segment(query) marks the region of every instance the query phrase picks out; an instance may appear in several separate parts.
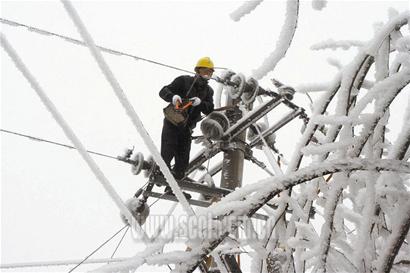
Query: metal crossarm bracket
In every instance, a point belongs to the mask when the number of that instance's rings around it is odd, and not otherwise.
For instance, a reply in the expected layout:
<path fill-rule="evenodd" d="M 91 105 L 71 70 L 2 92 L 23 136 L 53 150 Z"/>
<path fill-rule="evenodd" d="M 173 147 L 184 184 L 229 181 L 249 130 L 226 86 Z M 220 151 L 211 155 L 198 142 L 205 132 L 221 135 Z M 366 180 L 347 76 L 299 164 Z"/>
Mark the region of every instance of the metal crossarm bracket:
<path fill-rule="evenodd" d="M 224 260 L 223 261 L 228 268 L 229 272 L 236 273 L 242 273 L 242 272 L 238 263 L 236 260 L 234 255 L 230 254 L 225 254 L 227 255 L 223 255 L 220 257 Z"/>
<path fill-rule="evenodd" d="M 218 173 L 218 172 L 222 170 L 223 165 L 223 161 L 220 162 L 209 170 L 208 169 L 207 175 L 208 173 L 211 177 Z M 203 175 L 198 181 L 199 183 L 203 183 L 205 180 L 205 175 Z"/>
<path fill-rule="evenodd" d="M 280 129 L 285 125 L 301 114 L 305 112 L 304 111 L 303 109 L 298 107 L 297 109 L 286 115 L 276 123 L 269 128 L 262 132 L 261 133 L 261 137 L 259 135 L 254 138 L 249 144 L 252 149 L 254 147 L 261 143 L 262 139 L 261 138 L 266 138 Z"/>
<path fill-rule="evenodd" d="M 150 192 L 145 192 L 144 195 L 146 195 L 149 197 L 157 198 L 171 201 L 178 202 L 177 198 L 172 194 L 163 194 L 155 192 L 149 191 Z M 188 199 L 189 204 L 201 207 L 207 207 L 211 205 L 211 203 L 206 201 L 189 199 L 189 201 Z"/>
<path fill-rule="evenodd" d="M 217 154 L 221 151 L 220 144 L 221 146 L 220 142 L 219 142 L 212 144 L 212 146 L 208 149 L 205 150 L 200 154 L 196 157 L 190 162 L 186 172 L 186 176 L 193 172 L 194 171 L 205 162 Z"/>
<path fill-rule="evenodd" d="M 178 201 L 175 196 L 176 195 L 168 194 L 163 194 L 155 192 L 150 191 L 148 192 L 144 192 L 144 195 L 146 195 L 150 197 L 161 199 L 171 201 L 178 202 Z M 208 207 L 212 204 L 211 202 L 199 200 L 189 199 L 188 202 L 192 205 L 202 207 Z M 251 217 L 253 218 L 261 220 L 267 220 L 268 218 L 267 216 L 263 214 L 256 213 Z"/>
<path fill-rule="evenodd" d="M 183 189 L 189 191 L 197 192 L 206 195 L 216 196 L 217 197 L 224 196 L 232 192 L 231 190 L 223 188 L 212 187 L 202 184 L 195 182 L 197 181 L 187 180 L 180 180 L 182 181 L 178 181 L 178 185 Z M 156 184 L 167 186 L 168 184 L 164 178 L 160 176 L 154 179 L 156 180 L 152 182 Z"/>
<path fill-rule="evenodd" d="M 250 114 L 241 119 L 234 125 L 229 128 L 224 134 L 222 138 L 222 140 L 231 140 L 237 136 L 249 127 L 254 123 L 276 107 L 285 100 L 285 99 L 279 96 L 261 105 Z"/>

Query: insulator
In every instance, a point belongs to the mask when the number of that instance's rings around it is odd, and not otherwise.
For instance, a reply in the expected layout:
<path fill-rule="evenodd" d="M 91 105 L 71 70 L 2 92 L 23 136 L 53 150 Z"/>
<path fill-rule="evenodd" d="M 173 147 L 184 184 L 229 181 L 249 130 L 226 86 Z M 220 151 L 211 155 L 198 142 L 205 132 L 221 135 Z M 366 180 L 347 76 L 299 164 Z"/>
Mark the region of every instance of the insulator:
<path fill-rule="evenodd" d="M 140 225 L 144 224 L 150 212 L 150 209 L 146 202 L 142 199 L 134 198 L 130 198 L 132 199 L 127 200 L 125 204 L 127 208 L 128 208 L 135 219 Z M 128 219 L 121 213 L 121 218 L 124 223 L 129 225 Z"/>
<path fill-rule="evenodd" d="M 253 140 L 259 135 L 257 130 L 258 128 L 260 133 L 262 133 L 265 129 L 266 131 L 267 127 L 265 123 L 257 123 L 250 127 L 248 131 L 247 132 L 247 137 L 249 141 L 251 141 Z"/>
<path fill-rule="evenodd" d="M 147 165 L 143 167 L 144 173 L 144 177 L 148 178 L 156 168 L 156 166 L 155 161 L 154 161 L 152 156 L 149 156 L 147 160 L 147 161 L 144 162 L 144 165 Z"/>
<path fill-rule="evenodd" d="M 239 73 L 232 76 L 231 81 L 237 85 L 236 87 L 230 87 L 228 88 L 230 97 L 233 99 L 236 99 L 240 97 L 243 93 L 246 85 L 245 84 L 246 80 L 244 75 L 240 73 Z"/>
<path fill-rule="evenodd" d="M 201 130 L 203 134 L 205 137 L 213 140 L 217 140 L 221 139 L 225 131 L 230 127 L 230 123 L 228 117 L 227 119 L 226 115 L 220 112 L 212 112 L 212 113 L 208 115 L 206 119 L 202 121 L 201 126 Z"/>
<path fill-rule="evenodd" d="M 259 134 L 256 128 L 255 127 L 259 128 L 258 129 L 261 134 L 267 129 L 267 125 L 264 123 L 258 123 L 250 127 L 247 133 L 247 137 L 249 141 L 253 141 L 255 138 L 259 137 Z M 276 135 L 273 133 L 264 138 L 265 140 L 269 146 L 274 144 L 276 139 Z M 262 141 L 261 144 L 263 144 Z"/>
<path fill-rule="evenodd" d="M 278 88 L 279 95 L 286 98 L 286 99 L 291 100 L 293 99 L 293 95 L 295 94 L 295 90 L 291 87 L 290 86 L 282 85 L 282 86 Z"/>
<path fill-rule="evenodd" d="M 133 149 L 126 148 L 125 150 L 124 148 L 123 154 L 117 157 L 120 160 L 124 160 L 122 161 L 129 159 L 132 153 L 133 153 Z"/>
<path fill-rule="evenodd" d="M 135 163 L 132 166 L 131 170 L 134 175 L 138 175 L 141 171 L 143 169 L 144 161 L 144 157 L 142 153 L 139 152 L 133 155 L 132 154 L 131 160 Z"/>
<path fill-rule="evenodd" d="M 243 102 L 246 104 L 249 104 L 254 102 L 259 90 L 259 85 L 258 81 L 252 78 L 249 78 L 247 82 L 248 86 L 244 91 L 244 92 L 241 97 Z"/>
<path fill-rule="evenodd" d="M 139 189 L 138 189 L 136 193 L 134 195 L 135 198 L 137 198 L 145 191 L 141 188 Z"/>

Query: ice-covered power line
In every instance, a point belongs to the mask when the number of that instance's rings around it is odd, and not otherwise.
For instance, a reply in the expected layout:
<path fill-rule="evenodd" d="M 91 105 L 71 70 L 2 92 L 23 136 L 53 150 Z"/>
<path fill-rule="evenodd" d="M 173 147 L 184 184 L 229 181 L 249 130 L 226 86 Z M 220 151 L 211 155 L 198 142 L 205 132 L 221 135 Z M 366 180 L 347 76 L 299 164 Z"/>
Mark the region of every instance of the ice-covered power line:
<path fill-rule="evenodd" d="M 71 2 L 66 0 L 61 0 L 67 12 L 71 18 L 80 34 L 85 41 L 90 50 L 90 51 L 105 77 L 110 84 L 119 101 L 125 110 L 127 115 L 133 124 L 151 153 L 155 161 L 159 167 L 173 191 L 176 197 L 185 211 L 189 215 L 193 215 L 195 214 L 193 210 L 190 206 L 186 198 L 171 172 L 161 156 L 152 139 L 146 130 L 138 115 L 126 96 L 116 78 L 104 59 L 100 51 L 96 46 L 92 38 Z"/>
<path fill-rule="evenodd" d="M 33 262 L 19 263 L 15 263 L 1 264 L 0 267 L 2 269 L 14 269 L 18 268 L 39 267 L 48 267 L 67 266 L 75 264 L 77 264 L 82 261 L 80 260 L 62 260 L 58 261 L 45 261 Z M 100 264 L 107 263 L 120 262 L 125 260 L 127 258 L 111 258 L 113 259 L 106 258 L 103 258 L 99 259 L 89 259 L 83 262 L 83 264 Z"/>
<path fill-rule="evenodd" d="M 85 262 L 94 254 L 110 241 L 123 230 L 127 228 L 128 231 L 129 225 L 127 224 L 125 225 L 113 235 L 108 239 L 105 241 L 93 251 L 81 261 L 74 267 L 69 271 L 69 273 L 73 272 L 73 271 Z M 115 253 L 116 249 L 117 251 L 117 247 L 114 252 Z M 111 258 L 113 257 L 112 255 Z M 121 240 L 122 242 L 122 239 Z"/>
<path fill-rule="evenodd" d="M 29 25 L 10 20 L 2 18 L 0 18 L 0 22 L 7 25 L 17 27 L 23 27 L 32 32 L 38 34 L 46 36 L 50 36 L 59 38 L 76 45 L 87 46 L 86 43 L 80 40 L 67 36 Z M 156 61 L 137 56 L 132 54 L 116 50 L 101 46 L 95 45 L 102 51 L 111 54 L 119 56 L 124 56 L 129 57 L 134 59 L 151 63 L 157 65 L 162 66 L 183 72 L 192 74 L 196 74 L 194 72 L 176 67 L 171 65 L 169 65 Z"/>
<path fill-rule="evenodd" d="M 74 38 L 57 33 L 53 32 L 26 24 L 21 23 L 11 20 L 0 18 L 0 23 L 15 27 L 24 27 L 29 31 L 38 34 L 49 37 L 54 37 L 59 38 L 67 42 L 69 42 L 75 45 L 83 46 L 87 46 L 85 42 Z M 142 61 L 175 70 L 194 75 L 196 73 L 189 70 L 184 69 L 171 65 L 166 64 L 161 62 L 150 59 L 145 58 L 128 53 L 97 45 L 96 46 L 97 48 L 106 53 L 118 56 L 124 56 L 132 58 L 139 61 Z M 221 80 L 218 76 L 213 76 L 211 79 L 224 85 L 235 85 L 231 82 Z M 219 67 L 215 67 L 215 69 L 226 69 Z"/>
<path fill-rule="evenodd" d="M 76 147 L 69 145 L 53 141 L 29 135 L 16 132 L 3 129 L 0 129 L 0 133 L 1 132 L 17 136 L 22 137 L 24 137 L 34 141 L 43 142 L 55 145 L 60 146 L 71 149 L 76 149 Z M 88 153 L 100 156 L 114 159 L 119 160 L 118 158 L 113 156 L 97 152 L 88 150 L 86 150 Z"/>
<path fill-rule="evenodd" d="M 57 109 L 53 102 L 48 97 L 38 82 L 22 61 L 14 49 L 3 34 L 0 34 L 1 40 L 1 44 L 3 48 L 7 53 L 15 65 L 30 84 L 41 100 L 44 105 L 53 117 L 76 148 L 93 173 L 113 200 L 120 210 L 128 220 L 129 223 L 133 223 L 133 227 L 138 231 L 144 242 L 148 242 L 148 237 L 139 224 L 134 218 L 129 210 L 125 205 L 121 198 L 112 186 L 102 171 L 85 149 L 82 143 Z"/>

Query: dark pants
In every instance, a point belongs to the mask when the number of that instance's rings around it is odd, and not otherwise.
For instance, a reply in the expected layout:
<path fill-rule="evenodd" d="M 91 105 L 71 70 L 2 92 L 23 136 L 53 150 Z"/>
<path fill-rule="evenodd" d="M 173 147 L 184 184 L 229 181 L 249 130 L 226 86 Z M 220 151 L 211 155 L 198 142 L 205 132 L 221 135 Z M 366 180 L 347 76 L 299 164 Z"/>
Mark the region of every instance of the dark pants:
<path fill-rule="evenodd" d="M 188 126 L 183 127 L 179 127 L 175 126 L 171 123 L 165 119 L 164 120 L 161 138 L 161 155 L 168 167 L 170 168 L 171 159 L 175 158 L 175 164 L 173 170 L 174 175 L 176 179 L 180 179 L 185 176 L 185 172 L 188 166 L 189 162 L 189 158 L 191 146 L 191 131 Z"/>

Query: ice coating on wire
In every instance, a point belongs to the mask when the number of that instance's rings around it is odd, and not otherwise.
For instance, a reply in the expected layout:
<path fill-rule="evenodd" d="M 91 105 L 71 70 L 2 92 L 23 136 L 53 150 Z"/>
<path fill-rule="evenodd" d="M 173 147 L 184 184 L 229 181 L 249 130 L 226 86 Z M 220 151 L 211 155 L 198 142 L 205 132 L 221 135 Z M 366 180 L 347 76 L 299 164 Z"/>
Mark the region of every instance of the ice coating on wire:
<path fill-rule="evenodd" d="M 63 130 L 65 134 L 71 141 L 94 174 L 103 186 L 128 221 L 139 233 L 144 241 L 148 240 L 147 236 L 140 226 L 135 220 L 131 213 L 125 205 L 121 198 L 114 189 L 111 184 L 100 169 L 96 163 L 88 153 L 83 145 L 74 132 L 57 109 L 53 103 L 48 97 L 41 87 L 38 82 L 30 72 L 12 47 L 7 40 L 5 36 L 1 33 L 1 43 L 4 49 L 9 55 L 16 66 L 21 72 L 30 84 L 53 117 Z"/>
<path fill-rule="evenodd" d="M 159 166 L 166 179 L 184 210 L 189 215 L 193 215 L 194 213 L 182 191 L 161 156 L 150 136 L 144 127 L 138 115 L 133 107 L 130 103 L 114 75 L 108 66 L 99 50 L 96 46 L 93 40 L 70 1 L 62 0 L 62 2 L 68 13 L 75 24 L 79 32 L 88 46 L 92 54 L 99 66 L 102 72 L 112 87 L 118 99 L 140 135 L 151 153 L 155 161 Z"/>

